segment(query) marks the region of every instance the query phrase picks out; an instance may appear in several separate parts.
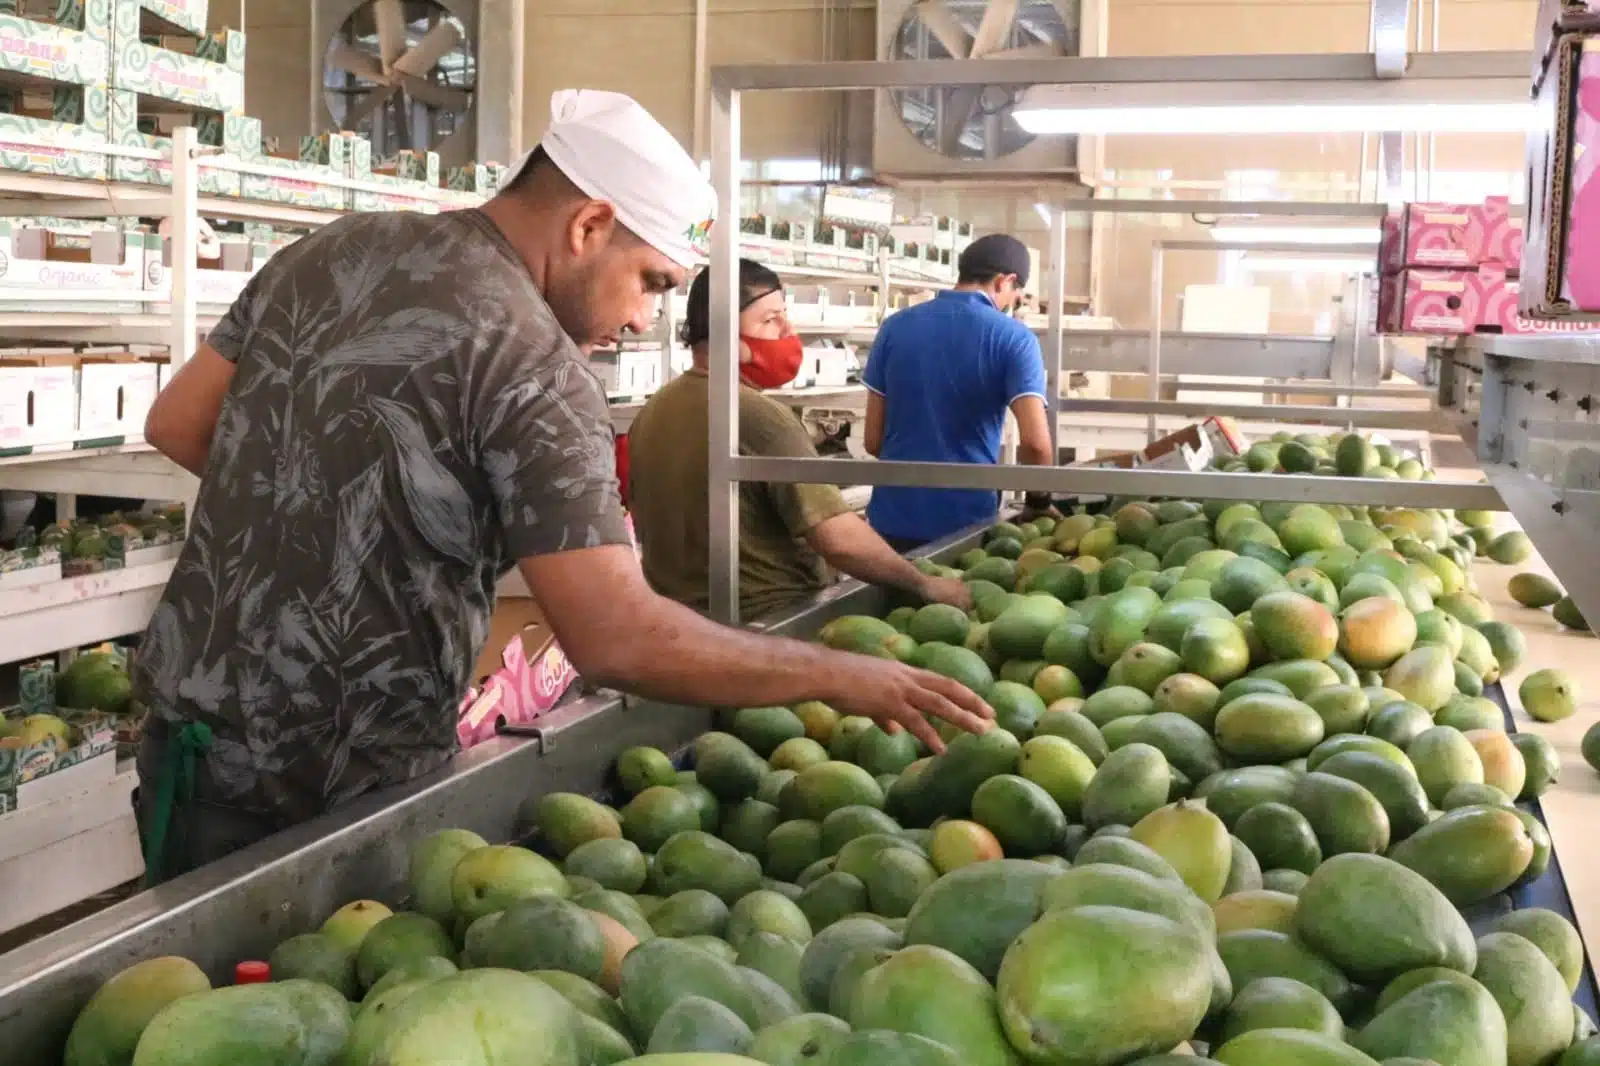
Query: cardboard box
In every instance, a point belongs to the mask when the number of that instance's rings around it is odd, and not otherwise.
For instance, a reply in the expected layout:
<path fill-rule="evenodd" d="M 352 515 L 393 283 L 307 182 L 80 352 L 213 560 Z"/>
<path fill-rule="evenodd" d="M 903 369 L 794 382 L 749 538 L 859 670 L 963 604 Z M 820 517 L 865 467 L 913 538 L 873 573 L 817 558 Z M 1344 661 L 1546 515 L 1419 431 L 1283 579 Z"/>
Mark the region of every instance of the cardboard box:
<path fill-rule="evenodd" d="M 1536 319 L 1521 314 L 1518 309 L 1520 300 L 1520 279 L 1506 277 L 1486 290 L 1477 331 L 1513 335 L 1535 334 L 1552 335 L 1568 335 L 1578 333 L 1600 332 L 1600 321 L 1585 321 L 1571 318 L 1559 319 Z"/>
<path fill-rule="evenodd" d="M 372 174 L 388 176 L 402 180 L 436 187 L 440 187 L 440 159 L 437 152 L 402 150 L 394 157 L 377 166 L 372 167 Z"/>
<path fill-rule="evenodd" d="M 1513 276 L 1519 275 L 1525 243 L 1525 219 L 1511 217 L 1508 210 L 1506 214 L 1498 216 L 1486 237 L 1482 265 L 1496 267 Z"/>
<path fill-rule="evenodd" d="M 491 622 L 490 638 L 474 672 L 485 680 L 464 699 L 458 719 L 458 739 L 464 749 L 495 736 L 501 725 L 529 725 L 555 706 L 578 677 L 532 598 L 507 598 L 500 603 Z M 503 643 L 497 638 L 509 633 Z"/>
<path fill-rule="evenodd" d="M 142 9 L 141 31 L 160 29 L 159 23 L 164 23 L 173 28 L 193 36 L 203 36 L 206 31 L 208 8 L 207 0 L 138 0 L 138 7 Z"/>
<path fill-rule="evenodd" d="M 203 143 L 211 143 L 245 159 L 259 154 L 260 121 L 240 115 L 224 115 L 214 112 L 148 115 L 144 112 L 149 99 L 129 90 L 114 89 L 109 91 L 109 139 L 114 144 L 162 152 L 163 158 L 155 159 L 111 156 L 108 165 L 112 179 L 170 186 L 172 182 L 172 143 L 170 135 L 150 131 L 170 130 L 181 123 L 194 122 Z M 210 195 L 239 196 L 241 189 L 241 176 L 238 172 L 202 166 L 198 170 L 199 192 Z"/>
<path fill-rule="evenodd" d="M 303 136 L 299 143 L 299 161 L 328 167 L 348 178 L 364 179 L 372 173 L 371 156 L 371 142 L 364 137 L 350 132 L 325 132 L 320 134 Z"/>
<path fill-rule="evenodd" d="M 158 373 L 155 364 L 136 360 L 98 360 L 84 359 L 78 371 L 79 391 L 78 425 L 76 438 L 81 447 L 124 443 L 128 437 L 142 438 L 144 423 L 158 391 Z"/>
<path fill-rule="evenodd" d="M 1382 281 L 1393 288 L 1387 299 L 1387 316 L 1383 324 L 1386 333 L 1459 335 L 1474 332 L 1482 318 L 1485 294 L 1505 278 L 1498 272 L 1471 270 L 1440 270 L 1411 268 Z"/>
<path fill-rule="evenodd" d="M 367 185 L 380 187 L 351 190 L 349 208 L 358 211 L 385 211 L 408 210 L 431 214 L 439 212 L 436 186 L 391 175 L 376 172 L 361 179 Z"/>
<path fill-rule="evenodd" d="M 1600 245 L 1592 236 L 1600 230 L 1600 114 L 1586 101 L 1600 93 L 1600 34 L 1567 34 L 1557 39 L 1551 64 L 1535 98 L 1539 117 L 1528 138 L 1528 224 L 1521 273 L 1520 312 L 1529 318 L 1600 317 Z"/>
<path fill-rule="evenodd" d="M 35 586 L 61 580 L 63 573 L 59 549 L 48 547 L 34 546 L 30 547 L 0 550 L 0 592 Z"/>
<path fill-rule="evenodd" d="M 1218 456 L 1229 457 L 1243 454 L 1250 446 L 1235 422 L 1230 418 L 1212 416 L 1167 435 L 1151 443 L 1141 455 L 1148 463 L 1183 447 L 1193 453 L 1207 455 L 1207 461 Z"/>
<path fill-rule="evenodd" d="M 1539 0 L 1534 37 L 1533 89 L 1537 92 L 1549 67 L 1558 39 L 1564 34 L 1600 32 L 1600 0 Z"/>
<path fill-rule="evenodd" d="M 199 308 L 212 313 L 222 313 L 236 301 L 251 277 L 261 268 L 276 249 L 258 242 L 239 240 L 222 240 L 217 257 L 198 256 L 191 281 Z M 147 279 L 146 295 L 152 302 L 148 309 L 155 314 L 167 314 L 171 288 L 172 247 L 169 239 L 163 242 L 159 271 L 152 271 Z"/>
<path fill-rule="evenodd" d="M 350 197 L 350 190 L 342 185 L 329 184 L 330 180 L 344 177 L 325 165 L 275 158 L 263 161 L 277 173 L 263 174 L 245 172 L 240 174 L 240 195 L 244 198 L 315 208 L 345 209 Z"/>
<path fill-rule="evenodd" d="M 57 5 L 53 21 L 37 21 L 14 12 L 35 10 L 35 5 L 23 6 L 11 0 L 0 4 L 0 70 L 33 78 L 84 85 L 100 85 L 106 82 L 110 65 L 112 30 L 111 0 L 83 0 Z"/>
<path fill-rule="evenodd" d="M 27 83 L 22 85 L 0 86 L 0 168 L 70 177 L 105 179 L 106 161 L 103 150 L 108 134 L 108 99 L 105 87 L 39 83 Z"/>
<path fill-rule="evenodd" d="M 213 43 L 197 51 L 220 57 L 220 62 L 146 43 L 141 32 L 141 0 L 112 0 L 110 86 L 224 114 L 241 112 L 244 98 L 244 35 L 232 30 L 219 31 L 212 39 Z"/>
<path fill-rule="evenodd" d="M 108 783 L 115 774 L 116 718 L 99 712 L 57 710 L 56 715 L 66 722 L 70 731 L 70 745 L 64 749 L 48 741 L 22 746 L 0 747 L 0 810 L 13 812 L 42 804 L 83 789 Z M 23 716 L 22 708 L 10 708 L 4 715 L 14 724 Z"/>
<path fill-rule="evenodd" d="M 140 296 L 146 273 L 156 256 L 155 235 L 106 228 L 80 235 L 0 222 L 0 308 L 12 310 L 94 311 L 108 313 L 138 313 L 143 310 Z"/>
<path fill-rule="evenodd" d="M 1510 205 L 1506 197 L 1492 197 L 1482 204 L 1434 203 L 1411 203 L 1385 217 L 1379 255 L 1381 272 L 1394 273 L 1410 267 L 1473 269 L 1483 262 L 1490 232 L 1505 227 Z"/>
<path fill-rule="evenodd" d="M 0 454 L 27 453 L 40 446 L 71 444 L 76 432 L 77 404 L 75 369 L 70 361 L 52 361 L 13 357 L 0 360 Z"/>
<path fill-rule="evenodd" d="M 510 177 L 508 167 L 494 163 L 473 163 L 449 168 L 445 173 L 444 187 L 451 190 L 473 193 L 487 197 L 497 194 Z"/>
<path fill-rule="evenodd" d="M 1069 464 L 1072 468 L 1110 469 L 1136 469 L 1143 465 L 1140 452 L 1127 451 L 1109 453 Z"/>

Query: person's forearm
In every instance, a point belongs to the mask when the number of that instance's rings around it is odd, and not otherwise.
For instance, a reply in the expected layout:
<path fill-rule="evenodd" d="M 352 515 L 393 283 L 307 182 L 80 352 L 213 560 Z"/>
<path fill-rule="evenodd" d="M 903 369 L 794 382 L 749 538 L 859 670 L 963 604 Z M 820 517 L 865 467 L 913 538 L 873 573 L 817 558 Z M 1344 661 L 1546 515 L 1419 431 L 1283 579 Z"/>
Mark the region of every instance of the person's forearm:
<path fill-rule="evenodd" d="M 1043 442 L 1019 442 L 1016 453 L 1016 460 L 1019 465 L 1038 466 L 1054 465 L 1051 460 L 1049 443 L 1047 439 Z"/>
<path fill-rule="evenodd" d="M 924 576 L 912 563 L 896 552 L 857 514 L 838 515 L 815 527 L 807 536 L 808 543 L 832 568 L 865 583 L 912 592 L 919 591 Z"/>
<path fill-rule="evenodd" d="M 721 626 L 672 601 L 653 596 L 630 615 L 628 639 L 611 641 L 595 663 L 578 667 L 588 680 L 647 698 L 680 705 L 729 706 L 791 705 L 808 699 L 833 700 L 837 659 L 844 654 L 818 645 Z"/>

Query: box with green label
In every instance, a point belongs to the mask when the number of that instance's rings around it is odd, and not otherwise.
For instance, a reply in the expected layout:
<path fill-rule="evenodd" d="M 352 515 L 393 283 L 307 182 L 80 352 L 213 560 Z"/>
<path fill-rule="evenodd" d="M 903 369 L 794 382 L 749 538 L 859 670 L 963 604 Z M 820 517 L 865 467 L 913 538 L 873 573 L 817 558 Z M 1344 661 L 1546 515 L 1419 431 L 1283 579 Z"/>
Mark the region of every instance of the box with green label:
<path fill-rule="evenodd" d="M 145 108 L 151 101 L 127 90 L 114 89 L 109 92 L 108 138 L 112 144 L 149 149 L 163 153 L 161 159 L 111 156 L 108 165 L 111 177 L 115 180 L 172 185 L 172 139 L 158 132 L 171 129 L 174 124 L 197 124 L 204 143 L 224 142 L 219 146 L 243 156 L 252 142 L 259 146 L 259 122 L 243 116 L 208 113 L 187 113 L 179 115 L 150 114 Z M 241 189 L 241 177 L 237 172 L 202 166 L 198 170 L 199 192 L 209 195 L 239 196 Z M 228 146 L 231 135 L 233 147 Z"/>
<path fill-rule="evenodd" d="M 112 33 L 110 0 L 0 0 L 0 71 L 29 78 L 83 85 L 103 85 L 108 78 Z"/>
<path fill-rule="evenodd" d="M 487 197 L 497 194 L 508 177 L 508 168 L 500 164 L 488 163 L 473 163 L 449 168 L 445 178 L 445 189 L 474 193 Z"/>
<path fill-rule="evenodd" d="M 110 0 L 114 3 L 110 73 L 110 87 L 152 96 L 196 108 L 230 114 L 242 111 L 244 92 L 244 34 L 226 29 L 194 43 L 195 55 L 155 44 L 140 33 L 141 0 Z"/>
<path fill-rule="evenodd" d="M 104 150 L 108 135 L 108 93 L 103 87 L 60 85 L 48 90 L 33 88 L 0 92 L 0 169 L 22 171 L 68 177 L 102 180 L 108 175 Z"/>

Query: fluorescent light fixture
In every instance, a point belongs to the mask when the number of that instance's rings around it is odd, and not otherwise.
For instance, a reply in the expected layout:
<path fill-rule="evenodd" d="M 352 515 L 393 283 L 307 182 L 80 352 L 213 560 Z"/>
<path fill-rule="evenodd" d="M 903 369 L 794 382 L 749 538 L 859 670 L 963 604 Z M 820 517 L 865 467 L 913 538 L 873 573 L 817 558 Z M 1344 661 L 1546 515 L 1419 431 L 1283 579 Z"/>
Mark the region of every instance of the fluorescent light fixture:
<path fill-rule="evenodd" d="M 1245 253 L 1241 263 L 1243 269 L 1255 273 L 1297 273 L 1352 274 L 1372 271 L 1375 266 L 1373 259 L 1362 257 L 1336 256 L 1288 257 Z"/>
<path fill-rule="evenodd" d="M 1287 134 L 1413 132 L 1527 132 L 1537 120 L 1524 83 L 1509 79 L 1404 79 L 1331 81 L 1138 83 L 1049 85 L 1027 89 L 1014 115 L 1024 130 L 1035 135 L 1066 134 Z"/>
<path fill-rule="evenodd" d="M 1209 228 L 1210 237 L 1219 242 L 1243 244 L 1251 243 L 1349 244 L 1370 243 L 1376 245 L 1381 240 L 1381 230 L 1376 227 L 1337 227 L 1216 225 Z"/>
<path fill-rule="evenodd" d="M 1398 132 L 1469 133 L 1499 132 L 1524 133 L 1533 128 L 1537 117 L 1531 103 L 1374 105 L 1263 105 L 1187 107 L 1020 109 L 1014 113 L 1019 126 L 1035 135 L 1317 134 Z"/>
<path fill-rule="evenodd" d="M 1041 220 L 1047 226 L 1052 225 L 1052 216 L 1049 206 L 1041 202 L 1034 202 L 1034 209 Z"/>

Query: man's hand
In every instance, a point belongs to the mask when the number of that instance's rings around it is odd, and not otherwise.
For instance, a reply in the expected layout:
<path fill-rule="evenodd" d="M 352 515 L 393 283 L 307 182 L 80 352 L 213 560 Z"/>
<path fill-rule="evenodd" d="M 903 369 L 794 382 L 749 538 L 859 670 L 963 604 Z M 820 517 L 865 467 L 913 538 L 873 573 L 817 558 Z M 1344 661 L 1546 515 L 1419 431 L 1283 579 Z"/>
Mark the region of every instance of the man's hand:
<path fill-rule="evenodd" d="M 965 611 L 971 610 L 973 601 L 970 586 L 960 579 L 947 577 L 925 576 L 918 588 L 918 593 L 926 602 L 947 604 Z"/>
<path fill-rule="evenodd" d="M 862 655 L 847 654 L 829 684 L 837 690 L 829 702 L 839 711 L 871 718 L 888 731 L 908 730 L 934 753 L 943 752 L 944 746 L 929 717 L 943 719 L 971 733 L 984 733 L 992 726 L 993 710 L 971 690 L 953 680 L 891 660 Z"/>

